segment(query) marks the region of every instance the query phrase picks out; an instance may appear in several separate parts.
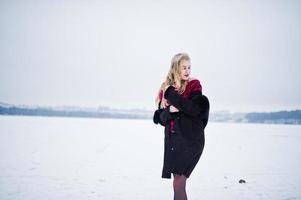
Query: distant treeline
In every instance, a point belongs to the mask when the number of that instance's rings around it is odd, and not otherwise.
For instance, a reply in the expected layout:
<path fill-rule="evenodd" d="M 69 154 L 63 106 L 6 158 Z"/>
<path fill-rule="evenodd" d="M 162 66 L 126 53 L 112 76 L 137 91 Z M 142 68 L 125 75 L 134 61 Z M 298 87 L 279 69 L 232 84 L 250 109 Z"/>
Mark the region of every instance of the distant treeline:
<path fill-rule="evenodd" d="M 123 112 L 101 111 L 94 111 L 72 110 L 73 111 L 65 110 L 55 110 L 47 108 L 21 108 L 13 106 L 11 107 L 4 107 L 0 106 L 0 115 L 17 115 L 38 116 L 50 116 L 71 117 L 80 117 L 101 118 L 110 118 L 131 119 L 144 119 L 149 118 L 149 116 L 143 113 L 127 112 L 121 111 Z"/>
<path fill-rule="evenodd" d="M 265 113 L 255 112 L 246 114 L 245 117 L 248 121 L 248 122 L 255 123 L 275 123 L 294 124 L 301 124 L 301 110 L 295 110 L 293 111 L 282 111 Z"/>
<path fill-rule="evenodd" d="M 0 115 L 16 115 L 39 116 L 48 116 L 71 117 L 101 118 L 135 119 L 152 119 L 153 111 L 141 110 L 119 110 L 107 108 L 108 109 L 95 109 L 89 110 L 77 107 L 76 109 L 71 109 L 66 108 L 62 109 L 57 109 L 50 107 L 19 107 L 14 105 L 6 104 L 0 104 Z M 295 110 L 293 111 L 264 112 L 240 113 L 231 113 L 227 111 L 217 112 L 210 113 L 209 118 L 210 121 L 223 122 L 254 123 L 262 123 L 285 124 L 301 124 L 301 110 Z"/>
<path fill-rule="evenodd" d="M 241 113 L 231 113 L 228 111 L 223 111 L 210 113 L 210 117 L 209 115 L 211 121 L 222 122 L 227 122 L 248 123 L 258 123 L 279 124 L 301 124 L 301 110 L 295 110 L 293 111 L 289 111 L 267 112 L 263 112 Z"/>

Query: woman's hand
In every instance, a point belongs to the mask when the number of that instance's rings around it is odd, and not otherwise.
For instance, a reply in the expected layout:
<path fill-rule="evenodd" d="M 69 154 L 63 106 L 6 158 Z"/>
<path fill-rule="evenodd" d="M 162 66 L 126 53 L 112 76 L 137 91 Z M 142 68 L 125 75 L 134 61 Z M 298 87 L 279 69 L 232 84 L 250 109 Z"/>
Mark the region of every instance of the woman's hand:
<path fill-rule="evenodd" d="M 169 105 L 168 101 L 164 98 L 162 100 L 162 104 L 164 108 L 167 108 Z"/>
<path fill-rule="evenodd" d="M 179 110 L 175 107 L 172 105 L 169 107 L 169 112 L 174 113 L 175 112 L 179 112 Z"/>

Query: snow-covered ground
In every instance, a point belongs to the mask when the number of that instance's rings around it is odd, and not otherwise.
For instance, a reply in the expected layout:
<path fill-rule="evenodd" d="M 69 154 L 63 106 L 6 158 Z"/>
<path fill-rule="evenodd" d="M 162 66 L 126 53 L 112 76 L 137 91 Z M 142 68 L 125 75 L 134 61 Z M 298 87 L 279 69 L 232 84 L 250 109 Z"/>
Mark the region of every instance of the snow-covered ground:
<path fill-rule="evenodd" d="M 161 173 L 163 157 L 163 127 L 154 124 L 149 120 L 129 120 L 44 117 L 0 116 L 0 200 L 80 200 L 86 199 L 97 200 L 127 200 L 131 199 L 143 200 L 172 199 L 172 179 L 161 179 Z M 198 164 L 187 183 L 187 192 L 189 200 L 246 200 L 286 200 L 301 199 L 301 126 L 293 125 L 278 125 L 217 123 L 209 122 L 206 132 L 206 142 L 203 154 Z M 243 184 L 238 183 L 241 178 L 247 182 Z"/>

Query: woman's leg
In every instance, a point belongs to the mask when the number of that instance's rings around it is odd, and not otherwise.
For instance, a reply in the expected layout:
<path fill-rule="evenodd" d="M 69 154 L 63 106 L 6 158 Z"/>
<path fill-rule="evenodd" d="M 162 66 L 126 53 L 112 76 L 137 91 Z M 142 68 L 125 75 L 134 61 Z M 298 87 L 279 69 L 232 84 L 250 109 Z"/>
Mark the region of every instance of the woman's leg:
<path fill-rule="evenodd" d="M 173 174 L 174 176 L 173 186 L 174 190 L 174 200 L 187 200 L 187 196 L 185 186 L 186 188 L 186 182 L 187 178 L 183 175 L 179 175 Z"/>

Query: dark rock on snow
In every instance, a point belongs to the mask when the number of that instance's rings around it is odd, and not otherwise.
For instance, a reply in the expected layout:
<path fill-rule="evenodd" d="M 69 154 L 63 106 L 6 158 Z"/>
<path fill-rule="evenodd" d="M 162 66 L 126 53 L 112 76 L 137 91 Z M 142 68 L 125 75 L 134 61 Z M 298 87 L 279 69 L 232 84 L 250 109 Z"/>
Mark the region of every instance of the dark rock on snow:
<path fill-rule="evenodd" d="M 241 180 L 240 178 L 239 183 L 246 183 L 246 181 L 242 179 Z"/>

